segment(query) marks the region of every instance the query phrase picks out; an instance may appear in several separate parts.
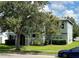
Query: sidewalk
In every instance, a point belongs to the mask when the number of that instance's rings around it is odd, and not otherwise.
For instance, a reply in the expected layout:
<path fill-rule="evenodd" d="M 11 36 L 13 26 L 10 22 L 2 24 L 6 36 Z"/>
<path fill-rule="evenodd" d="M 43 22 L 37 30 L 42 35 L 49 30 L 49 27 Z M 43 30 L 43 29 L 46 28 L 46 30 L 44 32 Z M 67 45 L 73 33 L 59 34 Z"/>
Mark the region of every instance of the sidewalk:
<path fill-rule="evenodd" d="M 57 58 L 56 55 L 36 55 L 24 54 L 11 54 L 5 53 L 1 53 L 0 56 L 0 58 Z"/>

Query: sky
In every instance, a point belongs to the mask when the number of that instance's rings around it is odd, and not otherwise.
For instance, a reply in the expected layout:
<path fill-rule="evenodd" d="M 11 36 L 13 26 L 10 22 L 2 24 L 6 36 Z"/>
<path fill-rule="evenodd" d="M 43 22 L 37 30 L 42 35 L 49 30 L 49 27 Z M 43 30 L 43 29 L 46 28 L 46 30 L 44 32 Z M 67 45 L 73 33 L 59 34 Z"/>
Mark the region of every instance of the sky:
<path fill-rule="evenodd" d="M 44 10 L 47 12 L 52 12 L 52 14 L 60 17 L 69 16 L 75 18 L 76 22 L 78 22 L 79 24 L 79 1 L 49 1 L 49 4 L 47 5 L 45 5 Z"/>

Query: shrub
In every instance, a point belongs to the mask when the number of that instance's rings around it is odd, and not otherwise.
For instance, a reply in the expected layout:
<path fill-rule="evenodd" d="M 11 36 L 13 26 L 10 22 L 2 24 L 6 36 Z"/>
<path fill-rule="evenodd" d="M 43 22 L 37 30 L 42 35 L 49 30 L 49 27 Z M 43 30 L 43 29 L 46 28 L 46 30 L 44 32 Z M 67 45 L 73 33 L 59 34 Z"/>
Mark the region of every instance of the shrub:
<path fill-rule="evenodd" d="M 15 45 L 15 40 L 5 40 L 5 44 L 8 45 Z"/>
<path fill-rule="evenodd" d="M 62 45 L 66 44 L 66 40 L 52 40 L 52 44 L 55 44 Z"/>
<path fill-rule="evenodd" d="M 42 45 L 43 44 L 41 39 L 37 39 L 33 40 L 33 45 Z"/>
<path fill-rule="evenodd" d="M 45 41 L 44 45 L 48 45 L 49 44 L 49 40 L 45 40 Z"/>

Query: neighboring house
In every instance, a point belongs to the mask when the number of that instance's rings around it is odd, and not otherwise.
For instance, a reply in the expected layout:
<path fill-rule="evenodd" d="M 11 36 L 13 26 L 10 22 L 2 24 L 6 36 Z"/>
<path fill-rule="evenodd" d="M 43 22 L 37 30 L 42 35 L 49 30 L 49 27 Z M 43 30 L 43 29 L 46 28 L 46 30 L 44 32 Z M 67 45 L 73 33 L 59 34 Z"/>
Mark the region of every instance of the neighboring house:
<path fill-rule="evenodd" d="M 53 39 L 51 40 L 56 41 L 54 40 L 58 41 L 59 39 L 60 43 L 64 43 L 62 41 L 66 42 L 66 44 L 68 44 L 72 42 L 73 40 L 73 23 L 71 22 L 72 21 L 66 18 L 61 18 L 61 20 L 60 20 L 62 24 L 61 25 L 60 34 L 59 35 L 55 35 L 53 36 L 52 34 Z"/>
<path fill-rule="evenodd" d="M 14 32 L 9 32 L 8 30 L 4 32 L 1 32 L 0 35 L 0 43 L 3 43 L 4 45 L 5 41 L 5 40 L 14 39 L 15 39 L 15 35 Z"/>
<path fill-rule="evenodd" d="M 5 44 L 6 43 L 8 45 L 14 45 L 15 44 L 16 34 L 13 32 L 6 30 L 8 31 L 2 32 L 0 32 L 0 44 Z M 21 34 L 20 35 L 20 43 L 21 45 L 25 45 L 25 36 Z"/>

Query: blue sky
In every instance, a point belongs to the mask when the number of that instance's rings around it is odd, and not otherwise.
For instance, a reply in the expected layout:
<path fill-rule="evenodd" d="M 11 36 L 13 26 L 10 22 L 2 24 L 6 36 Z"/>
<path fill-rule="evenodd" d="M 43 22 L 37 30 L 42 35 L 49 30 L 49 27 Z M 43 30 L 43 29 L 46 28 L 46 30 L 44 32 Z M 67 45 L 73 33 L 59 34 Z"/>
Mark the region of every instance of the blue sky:
<path fill-rule="evenodd" d="M 67 16 L 74 17 L 77 22 L 79 22 L 79 1 L 50 1 L 48 5 L 45 5 L 44 10 L 48 12 L 51 11 L 52 13 L 53 14 L 57 16 L 63 17 L 61 16 Z"/>

